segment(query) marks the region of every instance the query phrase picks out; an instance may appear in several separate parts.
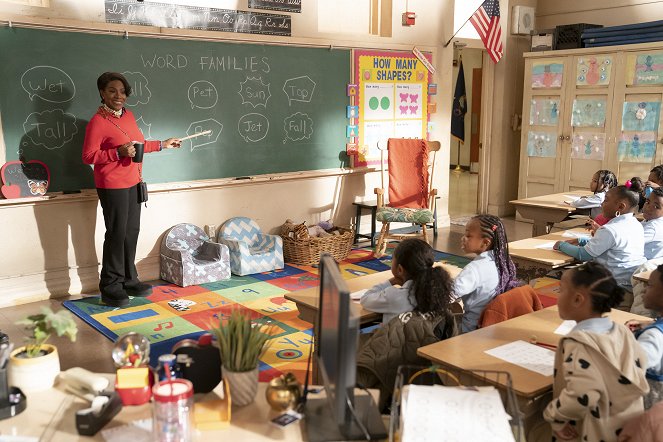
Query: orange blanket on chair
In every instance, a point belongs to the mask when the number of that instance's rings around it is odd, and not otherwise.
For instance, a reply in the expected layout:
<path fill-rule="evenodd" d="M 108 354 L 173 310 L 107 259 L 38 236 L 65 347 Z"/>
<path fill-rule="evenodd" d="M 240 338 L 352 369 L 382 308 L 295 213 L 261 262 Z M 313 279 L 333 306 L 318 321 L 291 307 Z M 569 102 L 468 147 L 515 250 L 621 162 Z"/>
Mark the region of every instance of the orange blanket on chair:
<path fill-rule="evenodd" d="M 429 185 L 428 162 L 428 146 L 425 140 L 419 139 L 401 139 L 393 138 L 388 140 L 389 200 L 389 206 L 399 208 L 428 208 L 428 189 Z"/>
<path fill-rule="evenodd" d="M 495 324 L 535 311 L 541 310 L 543 307 L 539 299 L 536 291 L 528 285 L 517 287 L 495 297 L 485 308 L 479 320 L 479 324 L 481 328 Z"/>

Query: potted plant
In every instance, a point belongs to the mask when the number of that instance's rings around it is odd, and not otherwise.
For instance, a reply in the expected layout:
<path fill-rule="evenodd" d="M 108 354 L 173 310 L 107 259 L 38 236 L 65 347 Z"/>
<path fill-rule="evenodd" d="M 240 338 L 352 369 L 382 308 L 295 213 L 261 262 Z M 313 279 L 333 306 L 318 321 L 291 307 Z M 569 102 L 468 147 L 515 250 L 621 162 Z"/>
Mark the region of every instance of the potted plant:
<path fill-rule="evenodd" d="M 221 360 L 223 378 L 227 382 L 233 405 L 244 406 L 254 401 L 257 392 L 258 384 L 258 366 L 260 358 L 269 345 L 270 333 L 270 327 L 252 323 L 251 318 L 237 310 L 231 313 L 229 318 L 220 320 L 218 327 L 212 328 L 211 332 L 215 335 L 218 342 Z"/>
<path fill-rule="evenodd" d="M 56 378 L 60 371 L 59 355 L 55 346 L 45 343 L 53 335 L 68 337 L 72 342 L 76 340 L 77 326 L 72 314 L 64 309 L 54 313 L 49 307 L 43 307 L 41 314 L 31 315 L 17 322 L 32 334 L 26 338 L 26 345 L 16 349 L 11 353 L 8 371 L 10 385 L 20 388 L 23 392 L 44 390 L 52 387 Z"/>

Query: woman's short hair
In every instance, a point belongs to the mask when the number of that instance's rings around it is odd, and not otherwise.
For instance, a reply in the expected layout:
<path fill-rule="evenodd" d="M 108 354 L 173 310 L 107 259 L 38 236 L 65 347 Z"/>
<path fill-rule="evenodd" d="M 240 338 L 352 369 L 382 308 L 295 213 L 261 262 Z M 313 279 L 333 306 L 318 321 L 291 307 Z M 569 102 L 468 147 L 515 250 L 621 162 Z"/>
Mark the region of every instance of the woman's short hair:
<path fill-rule="evenodd" d="M 97 82 L 97 86 L 100 91 L 106 88 L 107 85 L 112 81 L 118 80 L 122 82 L 125 90 L 125 94 L 127 97 L 130 96 L 132 89 L 129 83 L 125 77 L 121 74 L 116 72 L 105 72 L 98 77 Z"/>

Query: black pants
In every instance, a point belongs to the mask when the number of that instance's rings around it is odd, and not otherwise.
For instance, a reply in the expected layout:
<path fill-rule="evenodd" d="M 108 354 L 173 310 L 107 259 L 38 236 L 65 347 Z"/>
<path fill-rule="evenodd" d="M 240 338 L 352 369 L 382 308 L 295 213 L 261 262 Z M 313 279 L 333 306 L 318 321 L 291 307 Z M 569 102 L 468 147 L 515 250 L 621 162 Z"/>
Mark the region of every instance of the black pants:
<path fill-rule="evenodd" d="M 140 220 L 141 206 L 137 201 L 137 186 L 124 189 L 97 189 L 98 196 L 102 207 L 106 230 L 103 248 L 102 268 L 99 287 L 101 291 L 109 293 L 121 289 L 124 283 L 138 282 L 138 277 L 135 265 L 135 258 L 137 242 L 140 228 Z"/>

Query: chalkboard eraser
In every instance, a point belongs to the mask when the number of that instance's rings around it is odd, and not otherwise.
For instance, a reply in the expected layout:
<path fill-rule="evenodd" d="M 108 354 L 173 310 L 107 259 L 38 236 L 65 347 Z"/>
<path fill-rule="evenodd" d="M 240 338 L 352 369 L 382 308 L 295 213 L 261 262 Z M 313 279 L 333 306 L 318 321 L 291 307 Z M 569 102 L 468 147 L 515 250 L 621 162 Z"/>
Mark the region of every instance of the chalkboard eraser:
<path fill-rule="evenodd" d="M 239 177 L 235 177 L 235 180 L 249 180 L 253 178 L 254 177 L 248 176 L 241 176 Z"/>
<path fill-rule="evenodd" d="M 63 190 L 63 194 L 74 194 L 81 193 L 81 191 L 79 190 Z"/>

